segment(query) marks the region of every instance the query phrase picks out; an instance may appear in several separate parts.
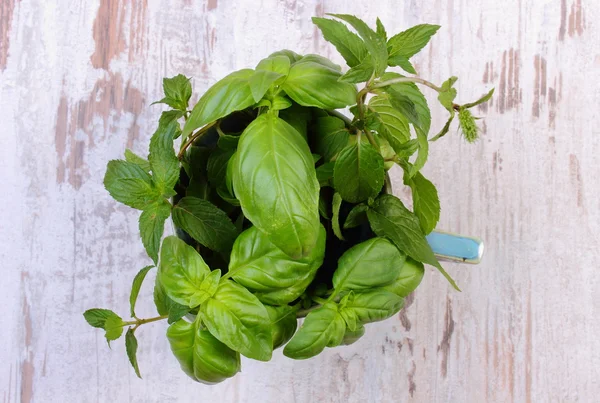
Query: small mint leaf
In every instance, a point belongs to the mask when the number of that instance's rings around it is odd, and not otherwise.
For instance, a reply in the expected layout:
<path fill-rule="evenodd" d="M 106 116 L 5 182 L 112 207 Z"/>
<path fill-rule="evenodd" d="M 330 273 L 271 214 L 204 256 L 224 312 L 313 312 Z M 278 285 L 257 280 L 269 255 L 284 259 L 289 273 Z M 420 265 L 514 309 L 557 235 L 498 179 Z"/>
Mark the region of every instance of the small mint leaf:
<path fill-rule="evenodd" d="M 137 376 L 141 379 L 140 373 L 137 360 L 137 353 L 138 343 L 132 328 L 129 328 L 126 333 L 125 339 L 126 351 L 127 355 L 132 366 Z"/>
<path fill-rule="evenodd" d="M 135 307 L 141 286 L 147 274 L 154 266 L 146 266 L 137 273 L 133 280 L 131 292 L 130 297 L 130 313 L 132 317 L 136 317 L 135 312 Z"/>
<path fill-rule="evenodd" d="M 85 311 L 83 315 L 86 321 L 92 326 L 98 328 L 104 328 L 106 320 L 110 317 L 114 317 L 119 318 L 117 314 L 112 311 L 107 309 L 93 308 Z"/>

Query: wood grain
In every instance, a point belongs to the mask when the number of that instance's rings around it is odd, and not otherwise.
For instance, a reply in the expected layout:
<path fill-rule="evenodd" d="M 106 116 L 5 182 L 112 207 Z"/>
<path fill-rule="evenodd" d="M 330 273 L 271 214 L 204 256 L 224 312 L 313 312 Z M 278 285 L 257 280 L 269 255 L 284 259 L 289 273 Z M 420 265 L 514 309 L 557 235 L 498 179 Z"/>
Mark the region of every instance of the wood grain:
<path fill-rule="evenodd" d="M 0 396 L 2 402 L 207 401 L 242 402 L 595 402 L 600 392 L 600 284 L 596 267 L 600 258 L 600 132 L 598 128 L 600 67 L 599 2 L 589 0 L 425 1 L 350 2 L 338 0 L 188 1 L 80 0 L 55 2 L 3 0 L 0 6 L 0 168 L 3 190 L 0 194 L 0 258 L 4 265 L 0 285 L 0 363 Z M 164 338 L 166 323 L 141 328 L 139 358 L 143 381 L 134 376 L 120 341 L 109 350 L 100 332 L 90 328 L 80 314 L 94 305 L 126 313 L 131 278 L 149 262 L 138 239 L 137 213 L 112 201 L 100 182 L 108 159 L 120 157 L 127 146 L 143 154 L 161 108 L 149 104 L 160 97 L 162 77 L 182 73 L 192 77 L 196 96 L 233 69 L 249 67 L 271 52 L 286 47 L 301 53 L 315 52 L 342 61 L 311 23 L 310 17 L 330 12 L 354 13 L 372 23 L 378 15 L 391 33 L 421 22 L 439 23 L 442 28 L 415 64 L 421 75 L 437 83 L 457 74 L 460 100 L 467 101 L 496 86 L 495 100 L 481 107 L 483 139 L 471 147 L 454 132 L 434 145 L 425 173 L 438 185 L 443 205 L 441 228 L 482 237 L 488 250 L 481 266 L 447 265 L 464 291 L 457 294 L 432 270 L 398 317 L 368 327 L 367 337 L 352 346 L 332 349 L 309 361 L 290 361 L 277 352 L 269 364 L 244 360 L 242 374 L 215 387 L 193 384 L 179 369 Z M 139 314 L 152 315 L 150 281 L 142 289 Z M 444 112 L 433 106 L 433 128 L 443 126 Z M 396 170 L 397 193 L 405 196 Z"/>

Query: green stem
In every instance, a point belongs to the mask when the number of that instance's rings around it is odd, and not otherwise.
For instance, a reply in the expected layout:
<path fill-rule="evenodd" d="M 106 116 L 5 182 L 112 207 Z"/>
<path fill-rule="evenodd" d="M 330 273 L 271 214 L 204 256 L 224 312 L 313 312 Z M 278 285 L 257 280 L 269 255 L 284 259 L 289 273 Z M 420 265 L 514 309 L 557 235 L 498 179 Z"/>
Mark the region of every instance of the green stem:
<path fill-rule="evenodd" d="M 164 315 L 160 316 L 146 319 L 138 319 L 134 321 L 124 321 L 124 326 L 128 326 L 135 325 L 133 330 L 137 329 L 140 326 L 144 324 L 158 321 L 163 320 L 168 318 L 168 315 Z"/>
<path fill-rule="evenodd" d="M 322 305 L 326 304 L 328 301 L 322 298 L 315 296 L 311 297 L 311 298 L 313 301 L 318 303 Z"/>
<path fill-rule="evenodd" d="M 218 120 L 208 124 L 190 136 L 189 137 L 182 145 L 178 155 L 178 159 L 180 160 L 184 157 L 185 152 L 194 141 L 201 137 L 211 128 L 220 121 L 218 121 Z"/>
<path fill-rule="evenodd" d="M 421 84 L 433 89 L 438 92 L 443 92 L 442 88 L 441 88 L 430 82 L 426 80 L 422 79 L 418 77 L 400 77 L 381 82 L 376 83 L 369 87 L 365 87 L 361 92 L 368 88 L 368 91 L 378 88 L 380 88 L 399 83 L 412 82 Z"/>
<path fill-rule="evenodd" d="M 352 121 L 348 117 L 341 113 L 335 110 L 326 110 L 327 113 L 331 116 L 336 117 L 344 121 L 346 127 L 348 128 L 352 128 Z"/>

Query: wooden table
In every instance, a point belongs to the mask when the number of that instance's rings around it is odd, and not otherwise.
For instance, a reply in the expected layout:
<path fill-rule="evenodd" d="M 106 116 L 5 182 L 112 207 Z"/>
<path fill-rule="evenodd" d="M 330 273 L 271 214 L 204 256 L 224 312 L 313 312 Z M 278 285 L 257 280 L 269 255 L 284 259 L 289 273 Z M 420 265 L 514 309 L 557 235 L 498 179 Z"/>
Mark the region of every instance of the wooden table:
<path fill-rule="evenodd" d="M 600 284 L 598 275 L 600 262 L 600 34 L 600 3 L 592 0 L 422 1 L 370 1 L 363 4 L 339 0 L 237 1 L 56 1 L 2 0 L 0 7 L 0 255 L 2 264 L 0 286 L 0 397 L 3 402 L 165 402 L 170 401 L 265 402 L 597 402 L 600 388 Z M 113 202 L 101 183 L 107 160 L 120 157 L 127 146 L 143 154 L 162 107 L 149 104 L 161 97 L 161 77 L 182 73 L 193 77 L 195 97 L 231 70 L 251 66 L 271 52 L 286 47 L 301 53 L 316 52 L 343 61 L 311 24 L 310 17 L 328 12 L 351 12 L 373 23 L 378 14 L 391 33 L 425 21 L 443 26 L 416 64 L 421 75 L 439 83 L 452 75 L 458 75 L 459 101 L 470 101 L 494 85 L 497 94 L 489 107 L 481 108 L 483 136 L 475 146 L 467 145 L 455 131 L 434 146 L 425 172 L 439 187 L 443 212 L 440 228 L 484 237 L 488 249 L 480 266 L 446 265 L 464 291 L 454 292 L 440 275 L 431 269 L 401 315 L 368 327 L 366 338 L 350 347 L 331 349 L 309 361 L 291 361 L 278 352 L 271 363 L 244 360 L 242 374 L 213 387 L 194 384 L 181 372 L 164 339 L 165 323 L 150 324 L 139 331 L 141 381 L 130 368 L 121 340 L 109 350 L 101 333 L 85 324 L 81 312 L 95 306 L 111 308 L 125 315 L 132 276 L 148 262 L 138 238 L 137 212 Z M 150 281 L 143 289 L 139 314 L 153 315 Z M 434 128 L 442 125 L 446 114 L 433 102 Z"/>

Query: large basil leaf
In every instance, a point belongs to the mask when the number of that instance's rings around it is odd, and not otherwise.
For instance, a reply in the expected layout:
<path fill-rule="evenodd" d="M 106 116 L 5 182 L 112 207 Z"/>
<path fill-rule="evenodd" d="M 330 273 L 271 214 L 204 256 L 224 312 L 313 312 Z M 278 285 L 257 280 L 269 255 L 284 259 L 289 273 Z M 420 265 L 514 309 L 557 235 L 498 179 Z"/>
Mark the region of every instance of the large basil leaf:
<path fill-rule="evenodd" d="M 108 163 L 106 173 L 104 179 L 104 185 L 112 197 L 116 200 L 130 207 L 141 210 L 151 203 L 157 200 L 161 196 L 161 192 L 155 187 L 149 174 L 146 172 L 137 164 L 121 160 L 113 160 Z"/>
<path fill-rule="evenodd" d="M 350 345 L 354 343 L 359 339 L 365 334 L 365 327 L 362 325 L 360 325 L 353 331 L 346 329 L 343 340 L 341 344 L 344 345 Z"/>
<path fill-rule="evenodd" d="M 339 345 L 342 341 L 345 333 L 346 327 L 344 320 L 338 311 L 336 304 L 332 303 L 328 303 L 316 309 L 308 314 L 299 330 L 285 347 L 283 351 L 284 355 L 290 358 L 297 359 L 306 359 L 317 355 L 324 350 L 325 347 L 334 347 Z"/>
<path fill-rule="evenodd" d="M 294 63 L 298 61 L 302 58 L 302 56 L 290 50 L 286 49 L 278 51 L 277 51 L 273 53 L 268 56 L 270 58 L 279 56 L 283 56 L 287 57 L 290 61 L 292 63 Z"/>
<path fill-rule="evenodd" d="M 383 286 L 392 283 L 398 276 L 401 268 L 404 263 L 405 257 L 394 244 L 384 238 L 376 237 L 355 245 L 343 254 L 338 261 L 338 266 L 333 276 L 333 283 L 336 294 L 346 290 L 359 290 Z"/>
<path fill-rule="evenodd" d="M 166 219 L 171 215 L 171 206 L 169 202 L 163 198 L 156 202 L 145 207 L 139 218 L 139 228 L 142 242 L 148 254 L 156 265 L 158 258 L 158 254 L 160 246 L 160 242 L 164 231 L 164 226 Z"/>
<path fill-rule="evenodd" d="M 199 312 L 202 321 L 213 335 L 223 343 L 247 357 L 262 361 L 270 360 L 273 348 L 270 317 L 264 305 L 246 289 L 230 280 L 224 279 L 219 285 L 214 296 L 201 305 Z"/>
<path fill-rule="evenodd" d="M 314 127 L 314 135 L 313 139 L 314 147 L 314 151 L 323 157 L 327 161 L 333 160 L 338 154 L 348 143 L 350 135 L 349 131 L 346 129 L 344 120 L 331 116 L 317 118 Z"/>
<path fill-rule="evenodd" d="M 424 268 L 423 264 L 408 257 L 401 269 L 398 278 L 392 283 L 382 288 L 402 297 L 406 297 L 418 287 L 422 280 L 424 275 Z"/>
<path fill-rule="evenodd" d="M 328 14 L 345 21 L 349 23 L 358 33 L 363 39 L 370 56 L 372 57 L 375 74 L 378 77 L 383 74 L 387 66 L 388 56 L 387 44 L 384 38 L 371 29 L 368 25 L 358 18 L 354 16 L 345 14 Z"/>
<path fill-rule="evenodd" d="M 384 183 L 385 174 L 383 157 L 380 154 L 372 145 L 360 141 L 356 143 L 348 146 L 340 152 L 335 162 L 333 183 L 336 190 L 342 197 L 342 199 L 351 203 L 359 203 L 366 200 L 370 197 L 374 197 L 378 195 Z"/>
<path fill-rule="evenodd" d="M 270 56 L 260 61 L 256 67 L 256 72 L 263 71 L 267 71 L 276 73 L 280 75 L 281 79 L 275 81 L 275 84 L 281 84 L 289 72 L 291 64 L 290 60 L 287 56 L 281 55 L 276 56 Z"/>
<path fill-rule="evenodd" d="M 333 20 L 317 17 L 313 17 L 312 21 L 321 31 L 325 40 L 333 44 L 345 60 L 349 67 L 353 67 L 359 65 L 364 58 L 369 54 L 363 40 L 349 30 L 343 23 Z"/>
<path fill-rule="evenodd" d="M 405 116 L 393 107 L 387 94 L 381 94 L 373 97 L 369 102 L 369 109 L 375 113 L 375 119 L 380 123 L 378 131 L 389 143 L 397 153 L 401 148 L 402 144 L 410 140 L 411 135 L 408 121 Z"/>
<path fill-rule="evenodd" d="M 320 224 L 319 235 L 316 245 L 307 256 L 299 259 L 293 259 L 272 243 L 267 236 L 254 227 L 249 228 L 239 235 L 234 244 L 229 265 L 229 275 L 237 282 L 253 292 L 262 302 L 274 305 L 286 304 L 298 298 L 314 278 L 317 270 L 322 264 L 325 252 L 326 232 L 325 228 Z"/>
<path fill-rule="evenodd" d="M 376 289 L 351 294 L 344 307 L 341 313 L 345 311 L 352 311 L 359 323 L 369 323 L 383 320 L 388 318 L 397 313 L 404 305 L 404 299 L 389 291 L 380 289 Z"/>
<path fill-rule="evenodd" d="M 309 255 L 316 243 L 319 230 L 319 220 L 318 205 L 319 187 L 311 153 L 307 143 L 295 129 L 283 120 L 268 113 L 260 116 L 250 124 L 242 134 L 234 161 L 233 178 L 234 193 L 239 201 L 245 216 L 260 230 L 269 236 L 270 240 L 293 259 Z"/>
<path fill-rule="evenodd" d="M 213 250 L 223 252 L 229 251 L 237 235 L 237 230 L 226 213 L 218 208 L 208 201 L 193 197 L 188 196 L 181 199 L 173 208 L 172 214 L 175 225 L 181 228 L 201 244 Z"/>
<path fill-rule="evenodd" d="M 273 350 L 281 346 L 291 339 L 297 328 L 297 320 L 296 315 L 297 309 L 288 305 L 278 306 L 265 305 L 271 321 L 271 328 L 273 343 Z"/>
<path fill-rule="evenodd" d="M 182 134 L 182 139 L 184 139 L 194 130 L 227 115 L 235 111 L 244 109 L 256 103 L 250 83 L 250 79 L 254 74 L 253 69 L 243 69 L 232 73 L 222 79 L 209 88 L 194 107 L 188 119 L 185 124 Z"/>
<path fill-rule="evenodd" d="M 196 250 L 175 236 L 169 236 L 164 239 L 160 254 L 160 261 L 158 273 L 158 278 L 166 293 L 171 299 L 180 304 L 191 307 L 198 306 L 193 302 L 203 298 L 204 291 L 202 284 L 206 276 L 210 274 L 210 269 Z"/>
<path fill-rule="evenodd" d="M 158 314 L 162 316 L 168 315 L 167 323 L 171 324 L 176 322 L 185 316 L 190 310 L 190 306 L 179 304 L 172 300 L 166 293 L 162 285 L 158 276 L 157 275 L 155 282 L 153 297 Z"/>
<path fill-rule="evenodd" d="M 460 290 L 454 281 L 442 267 L 436 258 L 426 239 L 416 215 L 406 208 L 398 198 L 392 195 L 384 194 L 377 198 L 372 206 L 367 212 L 370 225 L 373 231 L 379 236 L 385 236 L 392 240 L 396 245 L 399 248 L 409 256 L 420 262 L 429 264 L 435 267 L 439 270 L 455 289 Z"/>
<path fill-rule="evenodd" d="M 180 165 L 174 150 L 173 142 L 176 134 L 179 129 L 179 124 L 176 120 L 165 126 L 160 126 L 152 136 L 149 147 L 150 151 L 148 159 L 152 170 L 152 177 L 156 186 L 165 197 L 173 196 L 177 193 L 173 190 L 179 178 Z"/>
<path fill-rule="evenodd" d="M 240 355 L 215 338 L 209 331 L 200 329 L 197 323 L 190 323 L 184 320 L 180 320 L 170 325 L 167 331 L 167 336 L 172 351 L 179 362 L 183 371 L 191 378 L 196 381 L 207 384 L 215 384 L 233 376 L 241 370 Z"/>
<path fill-rule="evenodd" d="M 356 102 L 357 91 L 355 85 L 337 81 L 341 74 L 338 70 L 330 66 L 326 66 L 313 60 L 304 58 L 292 65 L 287 78 L 281 88 L 285 91 L 288 96 L 301 105 L 318 107 L 324 109 L 332 109 L 343 108 Z"/>

